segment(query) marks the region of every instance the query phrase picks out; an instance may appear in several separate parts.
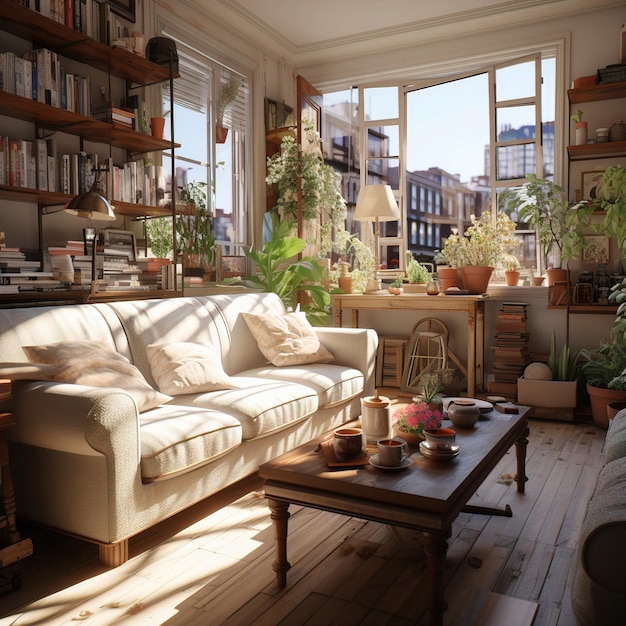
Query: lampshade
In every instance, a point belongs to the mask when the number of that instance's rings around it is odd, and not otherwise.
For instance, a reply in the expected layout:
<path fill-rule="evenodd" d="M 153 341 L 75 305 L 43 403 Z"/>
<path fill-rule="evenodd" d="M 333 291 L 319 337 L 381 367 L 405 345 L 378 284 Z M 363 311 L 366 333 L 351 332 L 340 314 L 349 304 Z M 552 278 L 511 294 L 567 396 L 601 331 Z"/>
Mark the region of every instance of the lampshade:
<path fill-rule="evenodd" d="M 116 217 L 112 207 L 105 197 L 97 191 L 91 190 L 73 198 L 64 208 L 65 212 L 76 216 L 99 221 L 114 221 Z"/>
<path fill-rule="evenodd" d="M 393 221 L 401 219 L 397 203 L 389 185 L 366 185 L 360 189 L 355 211 L 354 219 L 358 221 Z"/>

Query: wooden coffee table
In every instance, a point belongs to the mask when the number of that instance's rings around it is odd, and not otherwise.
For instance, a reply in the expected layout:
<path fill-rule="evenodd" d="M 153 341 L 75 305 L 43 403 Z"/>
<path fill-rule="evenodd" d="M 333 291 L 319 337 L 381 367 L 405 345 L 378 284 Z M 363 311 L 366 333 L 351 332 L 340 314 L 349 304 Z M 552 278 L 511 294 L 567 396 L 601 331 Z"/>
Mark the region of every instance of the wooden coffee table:
<path fill-rule="evenodd" d="M 484 414 L 472 430 L 456 429 L 460 453 L 451 461 L 438 461 L 427 459 L 415 448 L 410 449 L 412 463 L 407 469 L 396 471 L 382 471 L 371 466 L 349 469 L 329 469 L 323 454 L 315 449 L 324 438 L 303 445 L 261 466 L 259 472 L 265 480 L 265 491 L 274 525 L 276 544 L 276 560 L 273 565 L 279 587 L 286 587 L 286 576 L 290 566 L 287 557 L 287 537 L 288 507 L 292 503 L 416 530 L 423 533 L 429 583 L 430 624 L 441 626 L 446 605 L 443 596 L 443 572 L 452 524 L 485 479 L 509 449 L 515 444 L 517 459 L 517 490 L 524 493 L 529 407 L 519 407 L 519 414 L 504 414 L 494 411 Z M 472 507 L 472 512 L 511 515 L 508 505 L 505 511 Z M 375 447 L 368 451 L 375 454 Z"/>

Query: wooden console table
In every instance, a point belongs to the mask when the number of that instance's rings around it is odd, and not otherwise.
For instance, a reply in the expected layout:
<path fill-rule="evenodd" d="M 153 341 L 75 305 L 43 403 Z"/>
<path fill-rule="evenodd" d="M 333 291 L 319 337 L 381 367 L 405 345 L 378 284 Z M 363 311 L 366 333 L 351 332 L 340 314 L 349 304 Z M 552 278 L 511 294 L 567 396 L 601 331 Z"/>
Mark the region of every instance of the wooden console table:
<path fill-rule="evenodd" d="M 484 365 L 484 308 L 488 295 L 464 296 L 430 296 L 423 294 L 408 294 L 394 295 L 363 293 L 365 294 L 332 294 L 335 327 L 342 327 L 343 311 L 352 310 L 352 327 L 359 327 L 359 312 L 363 310 L 442 312 L 462 313 L 467 315 L 467 365 L 457 362 L 467 379 L 467 393 L 470 398 L 483 389 Z"/>

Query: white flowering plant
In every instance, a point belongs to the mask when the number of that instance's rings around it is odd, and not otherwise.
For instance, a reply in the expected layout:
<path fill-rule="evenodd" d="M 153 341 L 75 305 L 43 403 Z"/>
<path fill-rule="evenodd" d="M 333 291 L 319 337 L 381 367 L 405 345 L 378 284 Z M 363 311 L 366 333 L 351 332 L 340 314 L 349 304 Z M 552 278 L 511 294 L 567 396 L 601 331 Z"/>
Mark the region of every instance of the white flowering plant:
<path fill-rule="evenodd" d="M 472 214 L 471 219 L 471 224 L 461 237 L 455 228 L 445 242 L 442 252 L 450 266 L 457 268 L 469 265 L 496 267 L 501 256 L 518 247 L 520 242 L 514 235 L 516 224 L 504 212 L 496 212 L 495 216 L 489 213 L 485 213 L 478 218 Z"/>

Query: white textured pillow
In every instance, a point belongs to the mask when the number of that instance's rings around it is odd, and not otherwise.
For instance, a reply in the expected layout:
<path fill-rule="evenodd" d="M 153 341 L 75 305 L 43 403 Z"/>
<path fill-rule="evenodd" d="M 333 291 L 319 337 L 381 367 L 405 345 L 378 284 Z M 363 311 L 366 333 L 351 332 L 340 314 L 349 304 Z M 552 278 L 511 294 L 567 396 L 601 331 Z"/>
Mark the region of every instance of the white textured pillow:
<path fill-rule="evenodd" d="M 242 314 L 263 355 L 275 366 L 288 366 L 313 363 L 328 363 L 334 359 L 333 355 L 320 343 L 318 338 L 303 312 L 290 312 L 282 315 L 268 314 L 253 314 L 244 312 Z"/>
<path fill-rule="evenodd" d="M 172 398 L 152 388 L 145 379 L 138 368 L 131 364 L 126 357 L 109 349 L 98 342 L 86 341 L 66 341 L 42 346 L 25 346 L 23 349 L 30 361 L 36 364 L 47 364 L 55 367 L 55 371 L 46 374 L 46 380 L 91 386 L 121 388 L 132 395 L 140 412 L 148 410 L 168 401 Z"/>
<path fill-rule="evenodd" d="M 172 343 L 152 344 L 147 347 L 147 354 L 153 376 L 160 390 L 164 393 L 175 395 L 213 391 L 224 389 L 232 389 L 237 387 L 224 371 L 219 354 L 213 345 L 209 343 L 177 342 Z"/>

